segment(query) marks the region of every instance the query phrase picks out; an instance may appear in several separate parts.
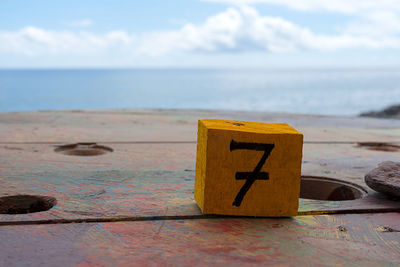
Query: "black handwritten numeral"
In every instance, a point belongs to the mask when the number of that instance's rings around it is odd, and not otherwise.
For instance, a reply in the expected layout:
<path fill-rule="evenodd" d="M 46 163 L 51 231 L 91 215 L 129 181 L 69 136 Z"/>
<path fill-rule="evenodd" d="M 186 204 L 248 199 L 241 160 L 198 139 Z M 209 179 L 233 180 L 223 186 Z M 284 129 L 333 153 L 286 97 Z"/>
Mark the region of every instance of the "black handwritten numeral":
<path fill-rule="evenodd" d="M 230 144 L 230 151 L 237 150 L 247 150 L 264 151 L 264 153 L 257 165 L 252 172 L 236 172 L 235 177 L 236 180 L 246 180 L 245 184 L 242 187 L 236 196 L 234 201 L 232 205 L 239 207 L 241 204 L 245 195 L 256 180 L 269 180 L 269 172 L 260 172 L 261 168 L 262 168 L 274 147 L 274 144 L 249 143 L 243 142 L 237 142 L 232 140 Z"/>

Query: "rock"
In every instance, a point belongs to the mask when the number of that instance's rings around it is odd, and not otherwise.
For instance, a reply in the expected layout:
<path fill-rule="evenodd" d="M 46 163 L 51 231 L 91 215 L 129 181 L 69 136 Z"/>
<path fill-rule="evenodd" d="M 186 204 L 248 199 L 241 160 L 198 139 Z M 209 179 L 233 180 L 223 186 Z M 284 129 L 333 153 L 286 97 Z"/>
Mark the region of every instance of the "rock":
<path fill-rule="evenodd" d="M 379 164 L 376 168 L 365 175 L 365 181 L 368 186 L 374 190 L 385 194 L 391 196 L 396 197 L 400 197 L 400 162 L 387 161 Z"/>
<path fill-rule="evenodd" d="M 398 105 L 393 105 L 380 111 L 373 111 L 362 113 L 359 115 L 362 117 L 366 117 L 385 118 L 400 119 L 400 104 Z"/>

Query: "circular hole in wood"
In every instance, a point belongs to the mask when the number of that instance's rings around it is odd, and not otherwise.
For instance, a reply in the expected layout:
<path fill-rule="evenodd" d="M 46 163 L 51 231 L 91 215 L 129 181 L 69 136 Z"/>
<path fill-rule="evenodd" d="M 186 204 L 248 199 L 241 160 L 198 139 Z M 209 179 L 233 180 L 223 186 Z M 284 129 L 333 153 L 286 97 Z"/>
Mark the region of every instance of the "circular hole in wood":
<path fill-rule="evenodd" d="M 70 144 L 57 147 L 54 151 L 61 154 L 75 156 L 93 156 L 102 155 L 111 152 L 113 152 L 113 149 L 109 147 L 99 145 L 96 143 L 78 143 L 74 144 Z"/>
<path fill-rule="evenodd" d="M 358 199 L 364 197 L 367 193 L 363 188 L 355 184 L 350 183 L 332 178 L 311 176 L 302 176 L 301 179 L 300 194 L 300 198 L 317 200 L 338 201 L 353 200 Z"/>
<path fill-rule="evenodd" d="M 50 209 L 58 203 L 55 198 L 47 196 L 22 195 L 21 195 L 10 196 L 0 197 L 0 214 L 22 214 L 46 211 Z"/>
<path fill-rule="evenodd" d="M 357 147 L 361 147 L 365 148 L 369 150 L 381 151 L 390 152 L 395 152 L 400 150 L 400 146 L 398 145 L 388 143 L 380 142 L 359 142 L 358 144 L 357 142 Z"/>

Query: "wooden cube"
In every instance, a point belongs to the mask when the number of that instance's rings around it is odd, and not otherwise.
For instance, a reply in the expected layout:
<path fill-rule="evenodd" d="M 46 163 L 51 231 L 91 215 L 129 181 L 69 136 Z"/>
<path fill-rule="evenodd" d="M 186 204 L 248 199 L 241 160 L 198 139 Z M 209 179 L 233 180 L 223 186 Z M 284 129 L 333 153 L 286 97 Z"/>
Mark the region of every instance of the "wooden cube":
<path fill-rule="evenodd" d="M 198 137 L 195 182 L 195 199 L 204 214 L 238 215 L 251 216 L 293 216 L 297 215 L 300 184 L 303 135 L 288 125 L 284 124 L 249 122 L 207 119 L 203 119 L 198 121 Z"/>

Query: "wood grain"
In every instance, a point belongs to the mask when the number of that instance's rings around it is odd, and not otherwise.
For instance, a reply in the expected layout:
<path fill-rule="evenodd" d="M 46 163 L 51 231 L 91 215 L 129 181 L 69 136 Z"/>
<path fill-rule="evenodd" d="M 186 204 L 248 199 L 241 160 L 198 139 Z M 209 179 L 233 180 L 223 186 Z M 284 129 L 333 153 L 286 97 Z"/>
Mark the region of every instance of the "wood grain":
<path fill-rule="evenodd" d="M 256 265 L 301 266 L 398 266 L 400 262 L 400 213 L 388 213 L 386 214 L 303 216 L 275 219 L 252 219 L 246 218 L 144 221 L 140 222 L 86 223 L 19 226 L 0 226 L 1 266 L 176 266 L 252 266 Z"/>
<path fill-rule="evenodd" d="M 400 161 L 399 151 L 377 151 L 358 146 L 357 142 L 387 142 L 400 144 L 400 121 L 347 117 L 215 111 L 148 110 L 122 111 L 52 111 L 5 113 L 0 114 L 0 197 L 21 194 L 49 196 L 57 198 L 57 205 L 48 211 L 25 214 L 0 214 L 0 266 L 114 266 L 227 265 L 233 266 L 274 264 L 285 266 L 313 265 L 399 266 L 400 202 L 383 196 L 368 189 L 363 181 L 364 175 L 382 161 Z M 194 188 L 197 122 L 198 118 L 212 118 L 279 123 L 288 122 L 304 134 L 302 175 L 330 177 L 357 184 L 369 192 L 365 198 L 348 201 L 299 200 L 299 214 L 304 216 L 275 219 L 220 217 L 209 217 L 202 215 L 193 198 Z M 101 146 L 109 146 L 114 152 L 92 157 L 70 156 L 54 152 L 56 147 L 80 142 L 96 142 Z"/>
<path fill-rule="evenodd" d="M 126 142 L 149 141 L 189 141 L 196 142 L 197 122 L 201 118 L 253 121 L 272 123 L 288 123 L 304 135 L 304 141 L 337 142 L 375 141 L 380 142 L 400 142 L 400 120 L 331 116 L 252 112 L 215 111 L 197 110 L 132 110 L 110 111 L 87 111 L 77 110 L 75 111 L 50 111 L 28 112 L 0 113 L 0 142 L 6 143 L 19 142 L 50 142 L 65 143 L 88 142 Z"/>
<path fill-rule="evenodd" d="M 137 144 L 111 143 L 106 145 L 112 148 L 114 152 L 92 157 L 69 156 L 53 152 L 57 145 L 51 144 L 16 144 L 0 145 L 0 196 L 23 194 L 52 196 L 58 200 L 57 206 L 47 212 L 13 215 L 0 215 L 0 222 L 53 220 L 60 219 L 65 220 L 81 219 L 164 216 L 183 216 L 202 215 L 193 198 L 195 170 L 196 144 L 146 143 Z M 308 214 L 337 212 L 396 211 L 400 210 L 400 202 L 389 199 L 368 189 L 364 182 L 364 174 L 382 160 L 394 160 L 399 158 L 399 153 L 365 150 L 350 144 L 304 144 L 304 152 L 302 168 L 303 174 L 335 178 L 357 184 L 369 192 L 368 197 L 352 201 L 325 201 L 300 199 L 299 212 Z"/>

